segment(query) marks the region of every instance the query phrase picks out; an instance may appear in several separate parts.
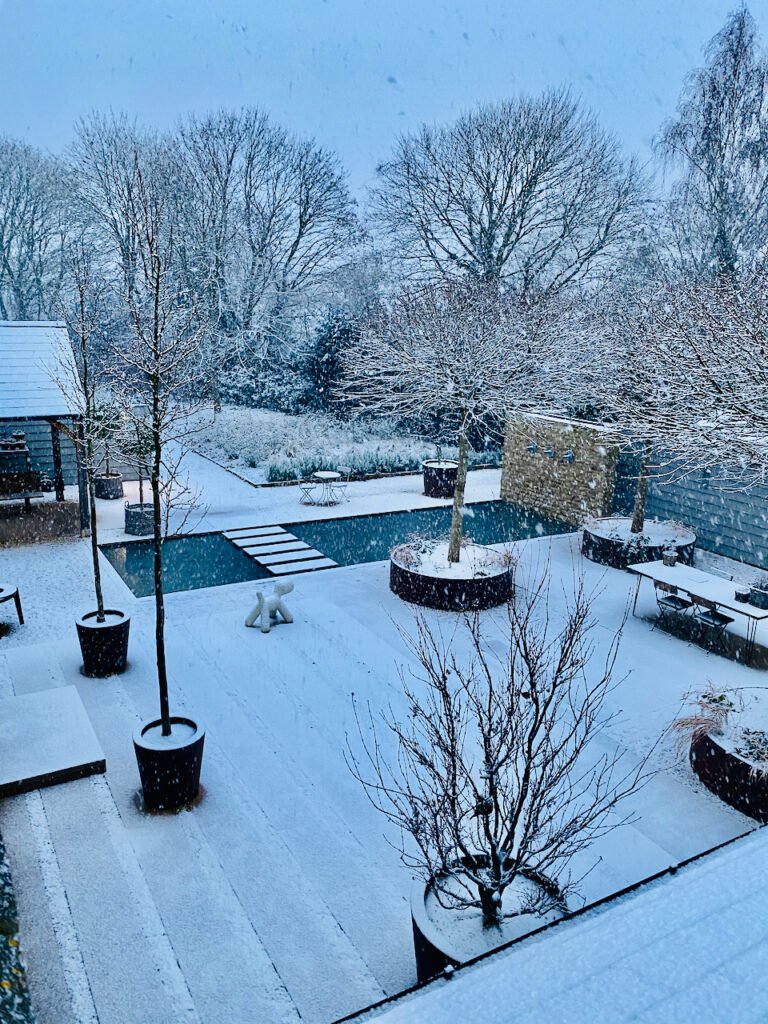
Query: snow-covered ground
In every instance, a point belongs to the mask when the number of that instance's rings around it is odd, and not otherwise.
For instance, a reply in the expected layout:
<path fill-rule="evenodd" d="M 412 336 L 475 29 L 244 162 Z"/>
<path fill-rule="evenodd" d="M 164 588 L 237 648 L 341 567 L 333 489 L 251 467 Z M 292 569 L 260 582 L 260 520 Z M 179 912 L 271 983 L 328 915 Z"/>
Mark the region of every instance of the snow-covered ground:
<path fill-rule="evenodd" d="M 1 576 L 20 585 L 27 622 L 0 640 L 0 696 L 71 684 L 77 686 L 107 759 L 107 774 L 6 800 L 0 806 L 0 828 L 8 849 L 20 904 L 21 930 L 38 1024 L 112 1024 L 328 1022 L 415 982 L 408 900 L 411 878 L 385 837 L 387 828 L 345 766 L 345 736 L 354 733 L 352 696 L 377 708 L 401 706 L 398 668 L 409 660 L 397 627 L 413 628 L 413 610 L 390 593 L 385 562 L 298 576 L 289 603 L 296 621 L 264 635 L 243 625 L 260 585 L 252 582 L 167 596 L 167 637 L 173 708 L 196 717 L 207 728 L 202 801 L 192 812 L 147 818 L 137 809 L 138 776 L 130 738 L 137 720 L 156 714 L 152 601 L 135 599 L 103 559 L 107 601 L 131 613 L 130 669 L 118 679 L 95 680 L 82 677 L 73 618 L 92 603 L 86 541 L 3 550 Z M 753 827 L 754 823 L 725 806 L 700 786 L 668 738 L 653 756 L 661 771 L 632 801 L 638 820 L 594 846 L 600 863 L 584 882 L 584 898 L 594 900 Z M 605 749 L 643 753 L 679 712 L 686 692 L 714 679 L 735 686 L 760 681 L 763 674 L 705 652 L 651 627 L 646 619 L 656 608 L 650 589 L 641 591 L 637 617 L 628 620 L 619 663 L 623 679 L 610 698 L 623 717 L 599 738 Z M 350 503 L 326 510 L 299 505 L 297 488 L 254 489 L 197 457 L 189 464 L 209 506 L 200 527 L 210 529 L 424 506 L 419 476 L 350 485 Z M 604 650 L 624 613 L 635 582 L 624 573 L 583 562 L 587 583 L 598 586 L 596 646 Z M 567 586 L 580 559 L 575 534 L 519 544 L 523 569 L 550 559 L 553 576 Z M 469 500 L 498 495 L 498 473 L 470 474 Z M 102 503 L 105 540 L 119 536 L 122 505 Z M 448 628 L 455 616 L 431 611 L 430 623 Z M 564 599 L 559 585 L 552 590 L 554 615 Z"/>

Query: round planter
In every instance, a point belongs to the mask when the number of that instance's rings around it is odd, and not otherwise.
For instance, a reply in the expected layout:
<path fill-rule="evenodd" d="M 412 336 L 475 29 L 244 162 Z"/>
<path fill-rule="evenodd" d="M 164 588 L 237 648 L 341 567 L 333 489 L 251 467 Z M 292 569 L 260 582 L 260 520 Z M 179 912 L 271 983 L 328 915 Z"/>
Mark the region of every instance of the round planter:
<path fill-rule="evenodd" d="M 755 768 L 736 754 L 726 750 L 710 735 L 706 734 L 693 739 L 690 749 L 690 761 L 693 771 L 705 786 L 727 804 L 761 823 L 768 823 L 768 774 Z"/>
<path fill-rule="evenodd" d="M 640 547 L 635 546 L 623 538 L 606 537 L 586 526 L 583 530 L 581 551 L 586 558 L 603 565 L 623 569 L 632 564 L 662 560 L 666 551 L 673 547 L 677 554 L 677 561 L 689 565 L 693 564 L 696 539 L 696 534 L 689 530 L 680 530 L 680 537 L 672 539 L 668 538 L 658 544 L 649 543 Z"/>
<path fill-rule="evenodd" d="M 99 474 L 94 477 L 94 493 L 97 498 L 109 500 L 115 500 L 123 497 L 123 480 L 121 474 L 115 472 L 107 474 Z"/>
<path fill-rule="evenodd" d="M 424 486 L 424 495 L 435 498 L 453 498 L 455 489 L 458 470 L 458 462 L 451 460 L 429 460 L 422 463 Z"/>
<path fill-rule="evenodd" d="M 174 740 L 173 736 L 166 738 L 162 737 L 160 719 L 140 724 L 134 732 L 133 741 L 143 791 L 144 809 L 152 811 L 166 811 L 177 810 L 192 803 L 198 795 L 205 734 L 205 730 L 192 720 L 185 717 L 171 716 L 171 726 L 183 726 L 185 735 L 180 739 Z"/>
<path fill-rule="evenodd" d="M 86 613 L 78 619 L 76 625 L 83 661 L 83 673 L 88 676 L 103 678 L 123 672 L 126 668 L 130 626 L 130 618 L 121 611 L 113 609 L 105 609 L 105 623 L 98 623 L 96 611 Z"/>
<path fill-rule="evenodd" d="M 153 533 L 154 521 L 153 517 L 154 511 L 152 503 L 125 503 L 125 533 L 140 536 Z"/>
<path fill-rule="evenodd" d="M 428 575 L 423 572 L 405 567 L 392 557 L 390 563 L 390 590 L 404 600 L 425 607 L 449 611 L 481 610 L 507 603 L 513 597 L 513 580 L 509 566 L 501 566 L 495 571 L 487 575 L 464 579 Z"/>
<path fill-rule="evenodd" d="M 451 946 L 449 929 L 438 929 L 427 913 L 426 901 L 433 884 L 433 879 L 425 885 L 422 880 L 417 880 L 411 890 L 410 907 L 418 983 L 425 983 L 449 967 L 455 968 L 479 955 L 492 951 L 487 944 L 480 945 L 471 955 Z M 539 885 L 553 897 L 558 906 L 559 914 L 567 914 L 567 906 L 558 885 L 536 872 L 523 872 L 524 876 Z M 445 908 L 442 912 L 447 919 L 460 911 Z M 512 939 L 503 939 L 498 945 L 502 946 Z M 483 928 L 478 913 L 478 929 Z M 542 918 L 541 926 L 547 921 Z"/>

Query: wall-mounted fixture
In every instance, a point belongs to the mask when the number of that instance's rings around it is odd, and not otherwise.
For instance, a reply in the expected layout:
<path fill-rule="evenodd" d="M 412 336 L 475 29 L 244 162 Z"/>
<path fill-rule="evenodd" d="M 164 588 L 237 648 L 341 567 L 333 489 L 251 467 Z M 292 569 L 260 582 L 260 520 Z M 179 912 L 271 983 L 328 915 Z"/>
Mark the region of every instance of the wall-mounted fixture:
<path fill-rule="evenodd" d="M 555 449 L 550 447 L 545 450 L 545 454 L 548 459 L 554 459 L 556 454 Z"/>
<path fill-rule="evenodd" d="M 573 463 L 575 459 L 575 455 L 572 450 L 568 450 L 562 454 L 562 459 L 563 463 L 568 464 Z"/>
<path fill-rule="evenodd" d="M 536 453 L 538 449 L 536 442 L 532 441 L 527 445 L 526 451 L 532 455 Z"/>

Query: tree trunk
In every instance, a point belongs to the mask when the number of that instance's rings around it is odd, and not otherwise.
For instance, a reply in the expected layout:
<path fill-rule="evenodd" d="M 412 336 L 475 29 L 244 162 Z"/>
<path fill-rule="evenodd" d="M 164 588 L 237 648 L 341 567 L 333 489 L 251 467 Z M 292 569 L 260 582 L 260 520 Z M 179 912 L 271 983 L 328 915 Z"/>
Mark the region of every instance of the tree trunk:
<path fill-rule="evenodd" d="M 480 886 L 479 891 L 480 901 L 484 928 L 497 927 L 501 924 L 500 910 L 502 894 L 498 890 Z"/>
<path fill-rule="evenodd" d="M 632 519 L 631 530 L 632 534 L 641 534 L 643 529 L 645 518 L 645 510 L 649 480 L 649 470 L 652 454 L 652 441 L 644 441 Z"/>
<path fill-rule="evenodd" d="M 466 429 L 463 425 L 458 440 L 458 470 L 453 505 L 449 541 L 448 562 L 460 562 L 460 556 L 462 533 L 464 500 L 468 465 L 468 458 L 469 446 L 466 434 Z"/>
<path fill-rule="evenodd" d="M 162 734 L 166 736 L 171 735 L 166 659 L 164 640 L 164 597 L 162 571 L 162 546 L 163 542 L 160 477 L 161 465 L 161 443 L 157 428 L 153 431 L 154 439 L 154 454 L 151 475 L 151 485 L 153 501 L 153 566 L 156 624 L 155 634 L 156 644 L 156 655 L 160 701 L 160 713 L 162 724 Z"/>

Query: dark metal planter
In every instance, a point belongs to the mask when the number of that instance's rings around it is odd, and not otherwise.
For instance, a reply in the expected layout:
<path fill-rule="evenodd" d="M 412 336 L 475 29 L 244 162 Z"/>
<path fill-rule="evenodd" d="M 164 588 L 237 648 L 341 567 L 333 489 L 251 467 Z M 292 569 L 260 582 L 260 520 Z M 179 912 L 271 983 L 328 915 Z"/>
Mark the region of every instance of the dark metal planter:
<path fill-rule="evenodd" d="M 451 460 L 426 460 L 422 465 L 425 495 L 434 498 L 450 498 L 454 496 L 458 470 L 458 462 Z"/>
<path fill-rule="evenodd" d="M 429 918 L 426 909 L 426 899 L 433 884 L 433 879 L 425 885 L 422 881 L 416 881 L 412 887 L 410 901 L 412 926 L 418 983 L 425 983 L 449 967 L 455 968 L 470 958 L 462 959 L 456 950 L 451 950 L 449 936 L 444 932 L 437 929 Z M 540 886 L 554 898 L 563 914 L 567 914 L 568 909 L 560 889 L 553 881 L 536 872 L 524 872 L 525 876 Z M 478 949 L 476 956 L 484 953 L 486 949 Z M 450 914 L 452 910 L 445 910 L 446 916 Z"/>
<path fill-rule="evenodd" d="M 677 552 L 679 563 L 693 565 L 696 538 L 690 541 L 670 542 L 658 545 L 647 545 L 639 548 L 622 539 L 606 538 L 591 532 L 586 526 L 583 531 L 581 552 L 585 557 L 597 563 L 617 568 L 624 569 L 631 564 L 661 560 L 665 551 L 673 547 Z"/>
<path fill-rule="evenodd" d="M 94 477 L 94 493 L 97 498 L 109 500 L 115 500 L 123 497 L 123 479 L 120 473 L 112 472 L 108 474 L 99 474 Z"/>
<path fill-rule="evenodd" d="M 121 611 L 113 609 L 105 609 L 106 620 L 103 624 L 97 623 L 97 611 L 87 613 L 80 618 L 76 624 L 83 661 L 83 671 L 86 676 L 105 678 L 122 672 L 126 669 L 130 626 L 130 618 Z"/>
<path fill-rule="evenodd" d="M 768 591 L 753 587 L 750 589 L 749 602 L 751 605 L 759 609 L 764 610 L 768 609 Z"/>
<path fill-rule="evenodd" d="M 143 791 L 144 809 L 151 811 L 171 811 L 180 809 L 192 803 L 198 795 L 205 734 L 205 730 L 188 717 L 171 716 L 171 726 L 178 724 L 191 726 L 195 731 L 185 743 L 170 747 L 155 747 L 145 736 L 150 730 L 154 730 L 162 724 L 159 719 L 143 723 L 134 731 L 133 740 Z"/>
<path fill-rule="evenodd" d="M 426 607 L 451 611 L 480 610 L 498 606 L 511 600 L 513 593 L 513 581 L 510 569 L 506 567 L 491 575 L 469 579 L 456 579 L 429 576 L 404 567 L 392 559 L 390 563 L 390 589 L 403 600 Z"/>
<path fill-rule="evenodd" d="M 768 823 L 768 774 L 758 770 L 737 755 L 724 749 L 709 734 L 695 737 L 690 746 L 690 761 L 693 771 L 705 786 L 727 804 L 761 823 Z"/>
<path fill-rule="evenodd" d="M 153 505 L 150 503 L 125 503 L 125 533 L 132 535 L 141 536 L 153 533 Z"/>

